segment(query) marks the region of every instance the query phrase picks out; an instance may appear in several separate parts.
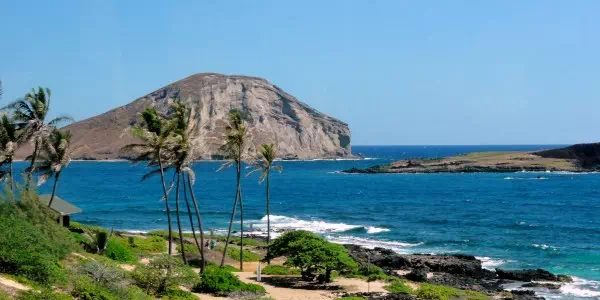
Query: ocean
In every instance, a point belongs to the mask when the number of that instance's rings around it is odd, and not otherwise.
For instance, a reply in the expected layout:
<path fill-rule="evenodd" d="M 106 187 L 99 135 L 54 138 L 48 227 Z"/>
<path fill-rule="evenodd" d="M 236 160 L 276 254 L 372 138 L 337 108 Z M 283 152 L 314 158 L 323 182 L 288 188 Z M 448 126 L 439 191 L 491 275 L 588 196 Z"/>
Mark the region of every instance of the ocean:
<path fill-rule="evenodd" d="M 364 156 L 365 160 L 282 161 L 284 172 L 272 174 L 272 224 L 277 229 L 295 228 L 314 231 L 334 242 L 386 247 L 401 253 L 467 253 L 479 257 L 486 268 L 544 268 L 553 272 L 575 276 L 575 282 L 565 285 L 557 292 L 542 291 L 542 295 L 550 299 L 600 299 L 600 174 L 546 173 L 470 174 L 345 174 L 340 171 L 354 167 L 366 167 L 405 158 L 436 157 L 479 151 L 536 150 L 555 147 L 551 145 L 530 145 L 526 146 L 353 146 L 353 152 Z M 145 231 L 167 228 L 158 177 L 140 183 L 141 176 L 148 170 L 142 165 L 132 165 L 126 162 L 90 162 L 71 162 L 61 176 L 57 195 L 82 208 L 84 212 L 73 217 L 75 221 L 122 230 Z M 217 172 L 221 162 L 198 162 L 193 166 L 197 180 L 194 188 L 199 201 L 206 230 L 223 231 L 228 223 L 235 190 L 235 176 L 233 168 Z M 259 230 L 265 228 L 265 186 L 258 184 L 258 174 L 243 178 L 245 224 Z M 51 181 L 40 187 L 43 193 L 51 191 Z M 16 168 L 22 168 L 26 163 L 18 163 Z"/>

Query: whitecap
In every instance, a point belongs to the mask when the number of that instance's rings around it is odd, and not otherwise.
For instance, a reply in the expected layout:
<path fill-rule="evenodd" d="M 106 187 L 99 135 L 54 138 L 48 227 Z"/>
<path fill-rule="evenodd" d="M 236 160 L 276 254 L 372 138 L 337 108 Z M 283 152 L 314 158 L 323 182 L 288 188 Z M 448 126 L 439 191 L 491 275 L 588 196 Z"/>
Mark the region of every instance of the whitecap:
<path fill-rule="evenodd" d="M 351 225 L 343 223 L 332 223 L 319 220 L 312 220 L 308 221 L 285 216 L 271 215 L 270 218 L 271 226 L 271 230 L 275 232 L 289 230 L 305 230 L 318 233 L 342 232 L 362 227 L 361 225 Z M 265 216 L 258 222 L 260 223 L 253 224 L 254 227 L 265 231 L 267 224 L 267 217 Z"/>
<path fill-rule="evenodd" d="M 556 251 L 560 248 L 555 246 L 543 244 L 532 244 L 533 247 L 539 248 L 543 250 L 548 250 L 548 249 Z"/>
<path fill-rule="evenodd" d="M 504 264 L 508 262 L 509 261 L 499 259 L 495 259 L 488 257 L 475 257 L 482 262 L 482 268 L 489 270 L 495 270 L 495 268 Z"/>
<path fill-rule="evenodd" d="M 367 226 L 366 229 L 367 233 L 370 234 L 375 234 L 383 232 L 388 232 L 391 230 L 386 228 L 382 228 L 371 226 Z"/>
<path fill-rule="evenodd" d="M 412 243 L 397 241 L 391 241 L 362 238 L 352 236 L 348 236 L 326 235 L 325 238 L 331 242 L 341 244 L 350 244 L 362 246 L 366 248 L 372 249 L 378 247 L 389 249 L 401 254 L 409 253 L 408 248 L 416 247 L 425 244 L 423 243 Z"/>
<path fill-rule="evenodd" d="M 568 296 L 588 298 L 600 298 L 600 282 L 598 281 L 588 280 L 576 277 L 572 277 L 574 282 L 570 283 L 564 284 L 560 289 L 561 294 Z"/>

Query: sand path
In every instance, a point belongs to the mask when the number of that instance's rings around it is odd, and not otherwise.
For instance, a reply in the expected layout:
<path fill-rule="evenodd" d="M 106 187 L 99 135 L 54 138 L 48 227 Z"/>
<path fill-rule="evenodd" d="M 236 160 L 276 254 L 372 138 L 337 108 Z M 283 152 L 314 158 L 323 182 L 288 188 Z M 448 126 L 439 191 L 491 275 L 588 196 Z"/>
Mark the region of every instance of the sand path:
<path fill-rule="evenodd" d="M 31 288 L 11 279 L 1 276 L 0 277 L 0 286 L 1 286 L 0 290 L 11 290 L 26 291 L 31 290 Z"/>

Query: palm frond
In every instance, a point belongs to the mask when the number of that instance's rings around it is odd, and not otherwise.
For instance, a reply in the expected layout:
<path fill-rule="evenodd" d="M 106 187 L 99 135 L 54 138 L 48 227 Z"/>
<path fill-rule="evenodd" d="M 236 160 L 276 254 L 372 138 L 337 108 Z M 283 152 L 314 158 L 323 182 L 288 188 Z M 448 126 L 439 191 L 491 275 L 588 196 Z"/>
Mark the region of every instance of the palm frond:
<path fill-rule="evenodd" d="M 52 126 L 56 127 L 57 126 L 60 124 L 65 123 L 71 123 L 75 121 L 72 117 L 68 116 L 59 116 L 55 118 L 48 122 L 49 125 Z"/>

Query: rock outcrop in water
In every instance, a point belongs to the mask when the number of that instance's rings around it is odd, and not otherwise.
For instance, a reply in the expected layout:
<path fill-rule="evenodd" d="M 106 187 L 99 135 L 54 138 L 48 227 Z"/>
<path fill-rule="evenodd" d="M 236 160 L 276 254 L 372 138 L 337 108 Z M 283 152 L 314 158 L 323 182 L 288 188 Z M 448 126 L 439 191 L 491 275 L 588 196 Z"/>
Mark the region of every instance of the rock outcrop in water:
<path fill-rule="evenodd" d="M 111 159 L 124 158 L 119 151 L 121 147 L 134 141 L 127 130 L 138 121 L 138 113 L 145 108 L 154 106 L 161 111 L 165 112 L 172 101 L 178 97 L 196 110 L 197 129 L 193 136 L 193 142 L 202 149 L 197 158 L 208 159 L 217 159 L 221 157 L 218 147 L 222 144 L 227 115 L 231 109 L 238 109 L 242 111 L 249 126 L 249 131 L 252 137 L 249 152 L 251 156 L 262 143 L 275 143 L 282 158 L 289 159 L 339 158 L 351 156 L 350 139 L 350 131 L 347 124 L 317 111 L 276 86 L 261 78 L 204 73 L 190 76 L 139 98 L 128 104 L 105 113 L 67 126 L 73 132 L 74 158 L 83 159 Z"/>
<path fill-rule="evenodd" d="M 443 158 L 429 159 L 410 159 L 397 161 L 386 165 L 379 165 L 363 169 L 353 168 L 343 172 L 349 173 L 377 174 L 382 173 L 479 173 L 483 172 L 502 173 L 512 173 L 522 171 L 534 171 L 538 172 L 551 171 L 585 172 L 594 171 L 600 171 L 600 143 L 580 144 L 563 148 L 532 152 L 479 152 Z"/>

